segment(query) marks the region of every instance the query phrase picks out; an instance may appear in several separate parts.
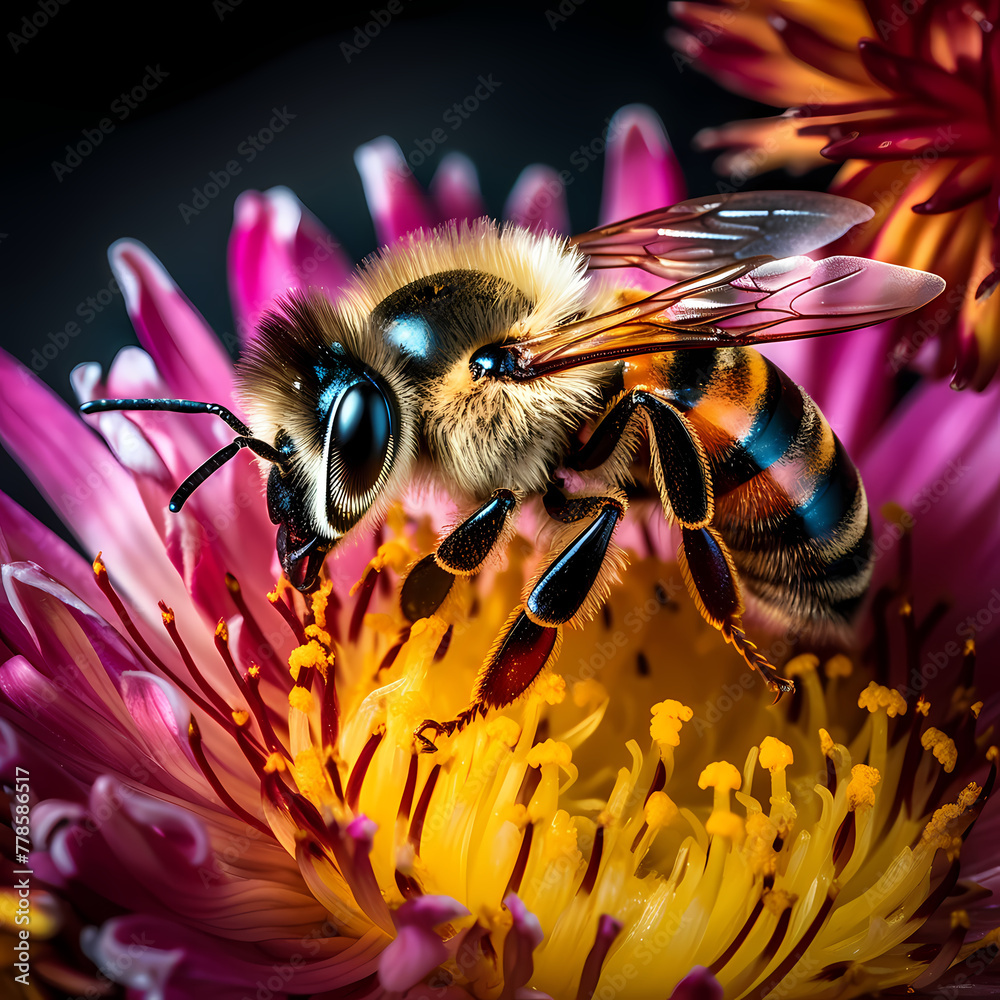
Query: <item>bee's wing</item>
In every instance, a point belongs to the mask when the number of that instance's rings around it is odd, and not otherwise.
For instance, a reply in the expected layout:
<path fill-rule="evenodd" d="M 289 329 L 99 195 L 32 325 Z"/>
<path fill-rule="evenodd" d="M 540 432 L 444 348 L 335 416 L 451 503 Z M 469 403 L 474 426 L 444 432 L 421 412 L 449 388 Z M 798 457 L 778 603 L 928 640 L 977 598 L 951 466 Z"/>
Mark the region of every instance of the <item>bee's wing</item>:
<path fill-rule="evenodd" d="M 735 193 L 694 199 L 656 210 L 573 237 L 570 242 L 589 257 L 590 269 L 637 267 L 659 277 L 677 282 L 709 269 L 765 254 L 777 258 L 805 253 L 829 243 L 854 226 L 871 218 L 874 210 L 858 202 L 835 195 L 805 191 L 764 191 Z"/>
<path fill-rule="evenodd" d="M 836 256 L 816 261 L 799 256 L 778 260 L 760 257 L 722 267 L 669 287 L 614 310 L 549 330 L 517 343 L 519 377 L 529 379 L 585 364 L 677 349 L 742 346 L 822 335 L 875 324 L 917 309 L 943 291 L 945 280 L 934 274 L 864 258 Z"/>

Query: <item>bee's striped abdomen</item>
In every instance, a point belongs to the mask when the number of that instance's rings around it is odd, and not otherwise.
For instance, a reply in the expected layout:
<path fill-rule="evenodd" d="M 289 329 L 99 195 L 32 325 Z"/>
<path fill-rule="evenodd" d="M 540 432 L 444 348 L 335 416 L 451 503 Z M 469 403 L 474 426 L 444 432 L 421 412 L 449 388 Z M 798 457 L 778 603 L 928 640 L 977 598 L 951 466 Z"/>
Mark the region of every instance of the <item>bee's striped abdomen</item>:
<path fill-rule="evenodd" d="M 745 589 L 776 619 L 799 626 L 834 627 L 845 625 L 866 592 L 871 573 L 871 536 L 866 497 L 857 470 L 814 402 L 773 364 L 751 348 L 677 351 L 660 359 L 658 373 L 670 398 L 684 410 L 708 452 L 716 504 L 713 522 L 729 546 Z"/>

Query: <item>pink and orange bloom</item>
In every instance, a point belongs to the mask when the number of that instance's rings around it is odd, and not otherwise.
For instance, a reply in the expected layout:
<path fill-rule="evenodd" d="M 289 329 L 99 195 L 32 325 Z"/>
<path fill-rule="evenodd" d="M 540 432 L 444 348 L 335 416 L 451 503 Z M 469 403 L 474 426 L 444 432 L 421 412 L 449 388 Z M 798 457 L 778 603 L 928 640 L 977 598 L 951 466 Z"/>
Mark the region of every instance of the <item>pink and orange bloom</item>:
<path fill-rule="evenodd" d="M 874 509 L 897 502 L 876 517 L 877 594 L 858 650 L 795 651 L 798 693 L 776 707 L 687 600 L 660 510 L 637 510 L 627 537 L 633 563 L 599 619 L 567 638 L 556 670 L 519 702 L 418 754 L 411 734 L 420 720 L 460 709 L 484 654 L 516 602 L 537 554 L 528 538 L 513 542 L 505 568 L 469 582 L 446 612 L 407 626 L 394 599 L 401 573 L 430 546 L 443 514 L 419 496 L 391 513 L 378 538 L 330 558 L 327 584 L 308 601 L 280 583 L 258 469 L 244 454 L 210 478 L 177 516 L 165 510 L 173 487 L 228 439 L 215 421 L 169 413 L 105 413 L 89 426 L 9 357 L 1 361 L 0 433 L 94 560 L 89 562 L 0 495 L 0 773 L 6 786 L 29 775 L 32 853 L 5 870 L 30 869 L 34 964 L 22 996 L 126 994 L 150 1000 L 275 998 L 572 998 L 849 997 L 900 986 L 922 995 L 952 987 L 990 989 L 998 921 L 973 882 L 994 887 L 996 751 L 989 735 L 1000 705 L 991 672 L 1000 646 L 999 552 L 996 391 L 958 397 L 926 382 L 896 406 L 868 330 L 828 340 L 781 346 L 781 362 L 816 398 L 860 464 Z M 74 375 L 79 398 L 175 396 L 234 404 L 232 365 L 199 314 L 143 245 L 120 240 L 110 254 L 142 347 L 123 350 L 107 375 L 88 365 Z M 289 288 L 320 286 L 333 296 L 350 269 L 333 238 L 285 188 L 240 196 L 230 246 L 231 292 L 239 327 L 250 338 L 261 312 Z M 483 213 L 471 163 L 447 157 L 425 197 L 388 139 L 359 150 L 358 162 L 381 243 L 445 218 Z M 682 199 L 678 170 L 655 115 L 629 107 L 612 124 L 605 177 L 604 222 Z M 506 215 L 527 225 L 563 226 L 569 211 L 546 168 L 528 168 L 511 195 Z M 17 899 L 0 896 L 5 931 L 16 934 Z M 794 637 L 770 637 L 775 657 L 792 652 Z"/>
<path fill-rule="evenodd" d="M 716 165 L 738 185 L 756 173 L 784 165 L 797 174 L 826 161 L 844 163 L 830 190 L 869 204 L 877 215 L 845 240 L 845 251 L 938 272 L 950 286 L 941 299 L 897 323 L 896 365 L 917 360 L 940 376 L 951 372 L 954 387 L 984 389 L 1000 366 L 1000 299 L 992 293 L 1000 275 L 1000 155 L 998 119 L 1000 112 L 1000 6 L 993 0 L 909 0 L 903 3 L 877 0 L 801 3 L 778 0 L 721 0 L 712 3 L 676 2 L 670 9 L 682 26 L 671 33 L 681 67 L 691 63 L 734 91 L 789 111 L 775 118 L 739 122 L 703 130 L 697 138 L 705 148 L 728 148 Z"/>

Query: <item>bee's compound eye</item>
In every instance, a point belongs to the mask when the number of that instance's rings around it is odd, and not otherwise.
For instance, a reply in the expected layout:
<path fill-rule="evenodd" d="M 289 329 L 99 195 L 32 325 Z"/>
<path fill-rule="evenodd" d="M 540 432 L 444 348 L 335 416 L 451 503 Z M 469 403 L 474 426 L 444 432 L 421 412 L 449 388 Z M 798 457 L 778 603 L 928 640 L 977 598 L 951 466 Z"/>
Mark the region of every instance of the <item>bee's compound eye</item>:
<path fill-rule="evenodd" d="M 357 378 L 341 389 L 328 417 L 326 438 L 327 518 L 334 532 L 343 533 L 350 529 L 370 507 L 387 480 L 393 463 L 399 418 L 398 407 L 390 389 L 375 375 Z"/>
<path fill-rule="evenodd" d="M 333 445 L 337 450 L 344 468 L 346 483 L 354 493 L 365 493 L 374 486 L 383 467 L 388 450 L 392 428 L 388 404 L 379 388 L 370 382 L 362 381 L 347 388 L 340 397 L 331 418 L 330 431 Z"/>

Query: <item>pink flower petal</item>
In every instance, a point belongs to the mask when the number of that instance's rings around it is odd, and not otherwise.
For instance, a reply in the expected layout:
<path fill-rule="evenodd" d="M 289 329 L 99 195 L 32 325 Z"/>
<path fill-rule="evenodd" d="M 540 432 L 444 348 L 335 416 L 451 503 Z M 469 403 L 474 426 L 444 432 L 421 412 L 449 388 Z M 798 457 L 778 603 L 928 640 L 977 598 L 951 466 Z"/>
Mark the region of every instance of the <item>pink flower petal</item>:
<path fill-rule="evenodd" d="M 239 341 L 244 347 L 254 339 L 261 315 L 274 306 L 275 299 L 293 289 L 323 288 L 332 299 L 351 275 L 353 264 L 331 233 L 302 204 L 290 189 L 279 185 L 264 192 L 245 191 L 236 200 L 228 251 L 229 282 Z"/>
<path fill-rule="evenodd" d="M 654 111 L 647 106 L 635 104 L 624 107 L 613 116 L 608 128 L 604 181 L 600 218 L 601 225 L 619 221 L 664 206 L 672 205 L 685 199 L 686 193 L 684 178 L 661 121 Z"/>
<path fill-rule="evenodd" d="M 365 195 L 375 228 L 378 244 L 387 244 L 413 230 L 430 227 L 436 221 L 423 193 L 406 164 L 399 146 L 392 138 L 382 136 L 358 148 L 355 153 L 355 162 L 362 179 Z"/>
<path fill-rule="evenodd" d="M 518 177 L 505 205 L 503 215 L 504 219 L 526 227 L 536 232 L 551 231 L 568 235 L 570 231 L 569 214 L 564 185 L 557 172 L 551 167 L 536 164 L 525 168 Z"/>
<path fill-rule="evenodd" d="M 91 564 L 76 551 L 7 496 L 0 491 L 0 562 L 32 562 L 45 567 L 46 571 L 83 599 L 105 618 L 113 612 L 110 605 L 95 583 Z"/>
<path fill-rule="evenodd" d="M 109 260 L 124 296 L 129 315 L 141 344 L 150 354 L 174 396 L 232 405 L 233 371 L 230 359 L 203 318 L 179 289 L 158 259 L 140 242 L 122 238 L 109 247 Z"/>
<path fill-rule="evenodd" d="M 392 992 L 402 993 L 414 985 L 448 957 L 447 950 L 438 935 L 429 929 L 417 926 L 403 926 L 396 937 L 384 950 L 379 966 L 379 981 L 383 988 Z"/>
<path fill-rule="evenodd" d="M 477 172 L 474 164 L 466 155 L 453 151 L 444 157 L 438 167 L 430 183 L 430 192 L 436 206 L 439 218 L 443 220 L 472 220 L 487 214 L 481 195 Z"/>
<path fill-rule="evenodd" d="M 167 679 L 142 671 L 127 671 L 122 676 L 122 700 L 144 741 L 146 753 L 164 769 L 181 780 L 186 788 L 200 788 L 203 795 L 210 796 L 209 786 L 194 758 L 188 737 L 188 726 L 192 711 L 191 702 Z"/>
<path fill-rule="evenodd" d="M 155 608 L 161 598 L 177 610 L 193 609 L 187 592 L 168 561 L 131 476 L 119 464 L 104 445 L 68 407 L 23 366 L 0 351 L 0 378 L 5 390 L 0 396 L 0 437 L 84 547 L 94 553 L 102 549 L 113 581 L 129 594 L 140 612 L 158 618 Z M 44 421 L 48 433 L 38 435 L 38 421 Z"/>
<path fill-rule="evenodd" d="M 504 942 L 503 958 L 504 987 L 500 1000 L 514 1000 L 518 990 L 526 985 L 534 971 L 533 952 L 543 941 L 544 935 L 537 917 L 527 909 L 516 894 L 510 893 L 503 901 L 513 919 L 513 924 Z"/>

